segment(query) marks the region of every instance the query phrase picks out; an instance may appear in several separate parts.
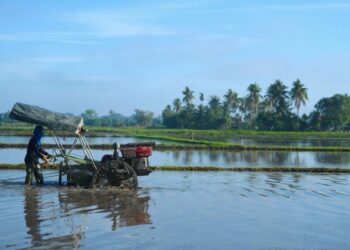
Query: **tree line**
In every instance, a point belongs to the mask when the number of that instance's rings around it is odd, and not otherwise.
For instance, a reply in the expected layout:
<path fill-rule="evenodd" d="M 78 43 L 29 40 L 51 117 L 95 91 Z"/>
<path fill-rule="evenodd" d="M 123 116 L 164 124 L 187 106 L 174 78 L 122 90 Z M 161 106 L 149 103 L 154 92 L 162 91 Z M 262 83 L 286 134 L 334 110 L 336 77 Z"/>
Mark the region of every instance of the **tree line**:
<path fill-rule="evenodd" d="M 290 90 L 281 80 L 277 80 L 268 87 L 264 96 L 261 87 L 256 83 L 250 84 L 247 88 L 247 94 L 244 96 L 239 96 L 237 92 L 229 88 L 222 98 L 216 95 L 212 95 L 206 98 L 203 93 L 199 93 L 197 104 L 195 104 L 195 92 L 188 87 L 183 90 L 181 98 L 177 98 L 163 109 L 161 116 L 157 117 L 151 112 L 138 109 L 130 116 L 124 116 L 111 110 L 108 114 L 100 117 L 94 109 L 87 109 L 81 115 L 84 119 L 86 125 L 94 126 L 117 127 L 130 127 L 134 126 L 159 128 L 163 127 L 168 128 L 213 129 L 243 129 L 262 130 L 285 131 L 311 131 L 350 130 L 350 97 L 346 94 L 337 94 L 331 97 L 323 98 L 318 101 L 310 113 L 300 115 L 300 108 L 308 102 L 308 90 L 302 82 L 298 79 L 292 83 Z M 19 123 L 9 118 L 9 112 L 0 114 L 0 124 Z"/>
<path fill-rule="evenodd" d="M 267 88 L 265 95 L 262 95 L 262 90 L 256 82 L 249 85 L 245 96 L 239 96 L 238 93 L 229 88 L 222 99 L 216 95 L 212 95 L 206 100 L 203 93 L 199 93 L 199 104 L 195 105 L 194 102 L 195 98 L 194 91 L 187 87 L 182 91 L 182 98 L 176 98 L 171 105 L 167 105 L 162 112 L 163 125 L 167 128 L 217 129 L 244 129 L 263 130 L 286 131 L 327 130 L 334 130 L 349 129 L 350 117 L 350 97 L 346 94 L 337 94 L 331 97 L 319 100 L 310 114 L 299 115 L 301 106 L 305 105 L 308 100 L 308 90 L 298 78 L 292 85 L 290 90 L 281 80 L 277 80 Z"/>

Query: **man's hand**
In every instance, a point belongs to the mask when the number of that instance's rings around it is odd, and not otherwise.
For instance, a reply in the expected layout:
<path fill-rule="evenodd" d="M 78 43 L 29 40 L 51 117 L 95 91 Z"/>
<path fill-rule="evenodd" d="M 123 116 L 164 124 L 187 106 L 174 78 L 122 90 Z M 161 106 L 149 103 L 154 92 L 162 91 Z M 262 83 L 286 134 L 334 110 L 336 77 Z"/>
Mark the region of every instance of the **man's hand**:
<path fill-rule="evenodd" d="M 49 163 L 48 156 L 43 156 L 43 161 L 46 163 L 44 164 L 48 164 Z"/>

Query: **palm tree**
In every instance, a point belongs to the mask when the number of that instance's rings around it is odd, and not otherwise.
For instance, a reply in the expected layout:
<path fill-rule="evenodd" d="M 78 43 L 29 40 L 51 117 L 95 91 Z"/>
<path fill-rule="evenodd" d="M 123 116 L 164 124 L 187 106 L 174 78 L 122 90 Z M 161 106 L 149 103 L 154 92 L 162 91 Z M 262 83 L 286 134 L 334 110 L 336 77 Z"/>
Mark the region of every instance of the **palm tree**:
<path fill-rule="evenodd" d="M 260 87 L 257 83 L 252 83 L 254 84 L 250 84 L 247 89 L 249 93 L 246 99 L 247 106 L 250 111 L 250 122 L 252 123 L 253 118 L 258 114 L 259 105 L 261 97 L 260 92 L 261 92 L 261 88 Z"/>
<path fill-rule="evenodd" d="M 203 102 L 205 98 L 204 99 L 204 94 L 202 93 L 200 93 L 200 101 Z"/>
<path fill-rule="evenodd" d="M 190 107 L 192 104 L 192 102 L 194 98 L 194 91 L 190 90 L 189 86 L 188 88 L 187 86 L 184 91 L 181 93 L 184 95 L 183 100 L 185 102 L 187 107 Z"/>
<path fill-rule="evenodd" d="M 227 103 L 228 107 L 231 112 L 235 113 L 237 109 L 239 106 L 239 98 L 237 93 L 231 89 L 230 88 L 224 96 L 225 100 L 225 103 Z"/>
<path fill-rule="evenodd" d="M 278 80 L 275 81 L 275 82 L 268 87 L 267 93 L 265 97 L 266 97 L 266 105 L 267 103 L 269 109 L 275 112 L 280 115 L 287 113 L 290 109 L 290 104 L 288 100 L 289 98 L 288 93 L 287 86 L 284 85 L 282 81 Z"/>
<path fill-rule="evenodd" d="M 176 98 L 173 102 L 174 110 L 177 114 L 181 109 L 181 100 L 178 98 Z"/>
<path fill-rule="evenodd" d="M 218 110 L 220 107 L 220 98 L 218 96 L 214 95 L 215 96 L 210 96 L 210 99 L 208 104 L 209 104 L 210 109 L 214 110 Z"/>
<path fill-rule="evenodd" d="M 225 127 L 225 129 L 229 129 L 231 125 L 232 121 L 232 119 L 230 115 L 231 113 L 231 108 L 230 108 L 228 103 L 226 102 L 224 102 L 223 105 L 222 110 L 223 108 L 223 116 Z"/>
<path fill-rule="evenodd" d="M 290 94 L 291 98 L 294 103 L 294 105 L 297 110 L 297 117 L 299 117 L 299 111 L 301 104 L 304 105 L 306 105 L 306 101 L 308 100 L 308 92 L 307 94 L 308 89 L 305 87 L 304 86 L 298 78 L 293 84 L 293 86 L 290 92 Z"/>

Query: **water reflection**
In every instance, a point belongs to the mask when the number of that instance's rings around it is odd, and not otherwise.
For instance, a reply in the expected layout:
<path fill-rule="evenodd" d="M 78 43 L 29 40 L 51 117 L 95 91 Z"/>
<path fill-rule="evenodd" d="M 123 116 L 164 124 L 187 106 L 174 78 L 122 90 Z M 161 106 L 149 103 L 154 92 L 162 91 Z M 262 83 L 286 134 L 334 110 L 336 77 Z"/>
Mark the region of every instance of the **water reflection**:
<path fill-rule="evenodd" d="M 85 212 L 93 207 L 92 210 L 106 213 L 105 218 L 110 219 L 111 223 L 111 229 L 115 230 L 120 227 L 133 226 L 143 224 L 151 224 L 151 218 L 148 212 L 150 198 L 146 192 L 140 197 L 137 191 L 125 190 L 120 191 L 113 189 L 108 191 L 104 190 L 87 190 L 76 192 L 59 192 L 58 199 L 65 214 L 69 214 L 72 209 L 76 209 L 78 214 L 84 214 Z"/>
<path fill-rule="evenodd" d="M 151 223 L 151 217 L 148 211 L 150 198 L 147 191 L 140 193 L 136 191 L 108 190 L 86 190 L 63 188 L 58 189 L 57 198 L 58 202 L 52 201 L 52 194 L 51 201 L 47 201 L 41 188 L 33 188 L 29 187 L 24 189 L 24 217 L 27 230 L 27 235 L 30 236 L 30 243 L 31 247 L 52 248 L 61 248 L 76 249 L 81 246 L 81 240 L 85 238 L 85 233 L 88 227 L 88 223 L 87 216 L 92 217 L 102 213 L 104 219 L 110 221 L 111 230 L 115 230 L 120 227 L 124 227 Z M 50 226 L 46 226 L 49 222 Z"/>
<path fill-rule="evenodd" d="M 263 139 L 265 138 L 259 139 L 231 139 L 221 138 L 224 140 L 231 142 L 235 144 L 248 145 L 273 146 L 284 146 L 307 147 L 311 147 L 309 146 L 316 147 L 350 147 L 350 138 L 318 138 L 296 139 L 280 139 L 276 138 L 272 139 Z"/>
<path fill-rule="evenodd" d="M 323 154 L 319 152 L 316 152 L 315 154 L 315 158 L 318 162 L 322 163 L 341 164 L 348 164 L 350 161 L 350 153 L 339 153 L 327 154 Z"/>
<path fill-rule="evenodd" d="M 225 151 L 191 150 L 180 150 L 178 151 L 154 151 L 152 156 L 150 158 L 151 165 L 192 166 L 207 166 L 230 167 L 234 166 L 239 167 L 269 167 L 273 166 L 288 167 L 331 167 L 350 168 L 350 153 L 346 152 L 333 153 L 327 152 L 301 152 L 247 151 Z M 0 149 L 0 163 L 22 163 L 25 155 L 25 149 Z M 100 159 L 105 154 L 111 153 L 111 150 L 93 150 L 94 159 Z M 83 150 L 76 150 L 75 154 L 83 157 Z"/>
<path fill-rule="evenodd" d="M 11 183 L 9 179 L 23 176 L 23 171 L 2 170 L 0 174 L 0 222 L 0 249 L 21 249 L 25 248 L 54 249 L 62 248 L 67 249 L 81 248 L 98 249 L 203 249 L 231 249 L 234 245 L 238 249 L 349 249 L 348 232 L 350 225 L 350 174 L 257 173 L 249 172 L 178 172 L 156 171 L 149 177 L 140 179 L 141 189 L 135 192 L 110 189 L 102 190 L 89 190 L 54 186 L 53 181 L 42 187 L 34 187 L 26 188 L 21 181 Z M 146 224 L 146 226 L 128 226 Z M 254 234 L 254 242 L 250 239 Z M 202 237 L 208 234 L 212 237 Z"/>
<path fill-rule="evenodd" d="M 28 230 L 27 233 L 31 238 L 31 247 L 64 248 L 76 249 L 79 247 L 81 239 L 85 232 L 80 231 L 75 233 L 73 227 L 70 234 L 54 237 L 46 238 L 53 233 L 49 233 L 42 230 L 41 224 L 46 219 L 42 219 L 43 215 L 41 213 L 45 208 L 44 204 L 43 206 L 41 195 L 39 190 L 34 188 L 24 188 L 24 213 L 26 226 Z M 52 214 L 50 220 L 54 220 L 56 214 Z"/>
<path fill-rule="evenodd" d="M 150 141 L 155 142 L 158 144 L 163 143 L 163 144 L 168 142 L 170 141 L 162 140 L 147 139 L 133 137 L 121 136 L 110 136 L 92 137 L 86 136 L 88 143 L 93 144 L 112 144 L 116 142 L 120 144 L 140 142 Z M 28 143 L 28 142 L 30 138 L 29 136 L 6 136 L 0 135 L 0 143 L 24 144 Z M 61 141 L 61 143 L 66 144 L 71 144 L 75 141 L 75 137 L 59 137 Z M 44 144 L 55 144 L 55 142 L 51 136 L 45 136 L 42 140 L 43 145 Z"/>

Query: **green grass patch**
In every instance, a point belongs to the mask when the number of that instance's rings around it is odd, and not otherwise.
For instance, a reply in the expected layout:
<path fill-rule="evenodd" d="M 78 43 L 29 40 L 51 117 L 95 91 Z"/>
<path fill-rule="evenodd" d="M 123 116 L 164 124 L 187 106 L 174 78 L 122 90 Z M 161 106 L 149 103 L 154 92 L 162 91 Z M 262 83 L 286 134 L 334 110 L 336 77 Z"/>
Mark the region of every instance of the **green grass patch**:
<path fill-rule="evenodd" d="M 350 152 L 350 147 L 307 147 L 285 146 L 265 146 L 243 145 L 227 144 L 210 142 L 209 143 L 187 144 L 158 144 L 152 147 L 155 151 L 178 150 L 211 150 L 234 151 L 276 151 L 299 152 Z M 20 148 L 24 149 L 27 148 L 27 144 L 20 143 L 16 144 L 10 143 L 0 143 L 0 148 Z M 93 149 L 112 150 L 114 145 L 110 144 L 91 144 L 89 148 Z M 44 144 L 43 147 L 48 149 L 51 148 L 57 148 L 56 144 Z M 68 149 L 71 148 L 72 144 L 63 144 L 64 148 Z M 75 146 L 78 150 L 82 148 L 80 144 Z"/>
<path fill-rule="evenodd" d="M 327 138 L 350 138 L 350 132 L 332 131 L 307 131 L 303 132 L 295 131 L 266 131 L 244 130 L 204 130 L 182 129 L 150 129 L 133 127 L 123 128 L 101 127 L 87 126 L 89 136 L 102 136 L 107 134 L 131 136 L 141 136 L 149 138 L 162 137 L 166 139 L 171 139 L 179 138 L 200 140 L 204 138 L 211 140 L 217 138 L 219 141 L 228 138 L 278 138 L 282 139 Z M 31 135 L 34 126 L 22 125 L 11 125 L 8 124 L 0 126 L 0 134 L 19 135 Z M 57 134 L 73 135 L 73 131 L 58 131 Z"/>

